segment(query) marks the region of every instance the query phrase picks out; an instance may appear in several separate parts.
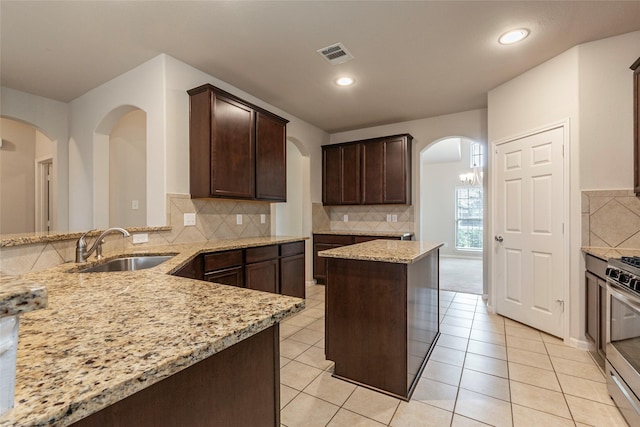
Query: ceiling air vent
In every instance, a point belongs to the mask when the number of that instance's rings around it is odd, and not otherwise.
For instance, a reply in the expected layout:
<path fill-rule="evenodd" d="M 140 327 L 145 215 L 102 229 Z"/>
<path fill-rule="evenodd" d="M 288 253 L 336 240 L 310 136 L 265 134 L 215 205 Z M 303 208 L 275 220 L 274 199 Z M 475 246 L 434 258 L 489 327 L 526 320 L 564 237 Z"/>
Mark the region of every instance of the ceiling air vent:
<path fill-rule="evenodd" d="M 320 49 L 316 51 L 323 56 L 326 60 L 332 64 L 340 64 L 348 61 L 354 58 L 346 49 L 341 43 L 337 43 Z"/>

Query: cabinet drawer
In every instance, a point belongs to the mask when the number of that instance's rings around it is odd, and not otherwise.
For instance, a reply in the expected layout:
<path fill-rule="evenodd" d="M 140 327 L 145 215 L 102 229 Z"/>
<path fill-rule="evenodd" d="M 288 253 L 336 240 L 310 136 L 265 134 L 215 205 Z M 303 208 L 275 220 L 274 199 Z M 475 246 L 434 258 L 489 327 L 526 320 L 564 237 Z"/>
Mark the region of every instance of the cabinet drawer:
<path fill-rule="evenodd" d="M 305 246 L 305 242 L 295 242 L 293 243 L 281 244 L 281 250 L 280 255 L 283 257 L 291 256 L 300 254 L 304 254 Z"/>
<path fill-rule="evenodd" d="M 606 275 L 605 273 L 607 265 L 607 262 L 601 259 L 591 255 L 587 254 L 585 262 L 586 262 L 586 269 L 602 279 L 606 279 Z"/>
<path fill-rule="evenodd" d="M 243 262 L 242 254 L 242 250 L 234 250 L 232 251 L 220 252 L 216 253 L 206 254 L 204 257 L 204 268 L 205 272 L 233 267 L 237 266 L 241 266 Z"/>
<path fill-rule="evenodd" d="M 314 234 L 314 243 L 324 243 L 331 244 L 348 245 L 353 244 L 354 240 L 353 236 L 349 235 L 332 235 Z"/>
<path fill-rule="evenodd" d="M 279 245 L 271 245 L 269 246 L 265 246 L 250 248 L 246 249 L 246 262 L 247 264 L 259 262 L 274 259 L 278 257 L 279 253 Z"/>

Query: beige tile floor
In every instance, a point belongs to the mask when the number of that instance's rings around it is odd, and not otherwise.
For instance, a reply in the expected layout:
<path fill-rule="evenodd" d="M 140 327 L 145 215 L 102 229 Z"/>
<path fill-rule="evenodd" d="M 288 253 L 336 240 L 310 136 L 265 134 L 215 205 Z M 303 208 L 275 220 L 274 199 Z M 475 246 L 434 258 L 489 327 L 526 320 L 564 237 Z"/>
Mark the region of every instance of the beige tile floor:
<path fill-rule="evenodd" d="M 286 427 L 309 426 L 354 427 L 383 426 L 544 426 L 593 426 L 614 427 L 627 425 L 608 395 L 604 376 L 587 352 L 564 345 L 561 340 L 500 316 L 489 313 L 479 295 L 442 291 L 440 297 L 441 335 L 410 401 L 406 402 L 331 377 L 333 363 L 324 359 L 324 286 L 307 287 L 307 302 L 305 310 L 281 324 L 281 424 Z"/>

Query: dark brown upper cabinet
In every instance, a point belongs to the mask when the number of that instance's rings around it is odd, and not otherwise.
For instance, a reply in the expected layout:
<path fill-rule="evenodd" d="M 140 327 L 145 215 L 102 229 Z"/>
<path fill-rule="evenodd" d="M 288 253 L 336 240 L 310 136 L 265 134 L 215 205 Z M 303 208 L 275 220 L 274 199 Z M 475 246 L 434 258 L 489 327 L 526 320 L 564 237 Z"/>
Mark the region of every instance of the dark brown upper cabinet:
<path fill-rule="evenodd" d="M 634 120 L 634 190 L 636 195 L 640 197 L 640 58 L 638 58 L 630 68 L 634 71 L 633 82 L 633 90 Z"/>
<path fill-rule="evenodd" d="M 190 190 L 192 198 L 206 198 L 213 197 L 273 201 L 286 201 L 286 128 L 287 120 L 249 103 L 211 85 L 207 84 L 187 91 L 190 97 Z"/>
<path fill-rule="evenodd" d="M 323 205 L 340 205 L 411 204 L 411 152 L 412 136 L 408 134 L 397 135 L 352 142 L 323 146 Z"/>

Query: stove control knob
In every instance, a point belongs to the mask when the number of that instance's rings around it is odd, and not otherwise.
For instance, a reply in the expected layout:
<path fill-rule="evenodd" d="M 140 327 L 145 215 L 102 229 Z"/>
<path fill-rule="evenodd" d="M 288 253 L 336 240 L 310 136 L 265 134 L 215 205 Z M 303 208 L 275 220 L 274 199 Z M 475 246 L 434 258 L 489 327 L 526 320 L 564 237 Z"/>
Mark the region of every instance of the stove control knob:
<path fill-rule="evenodd" d="M 615 279 L 618 278 L 620 272 L 616 269 L 611 267 L 609 267 L 606 272 L 606 275 L 610 277 Z"/>
<path fill-rule="evenodd" d="M 640 282 L 639 279 L 634 277 L 629 279 L 629 283 L 628 284 L 630 288 L 635 290 L 639 285 Z"/>
<path fill-rule="evenodd" d="M 630 278 L 630 276 L 629 275 L 624 273 L 620 273 L 618 277 L 618 279 L 621 283 L 626 284 L 629 282 Z"/>

